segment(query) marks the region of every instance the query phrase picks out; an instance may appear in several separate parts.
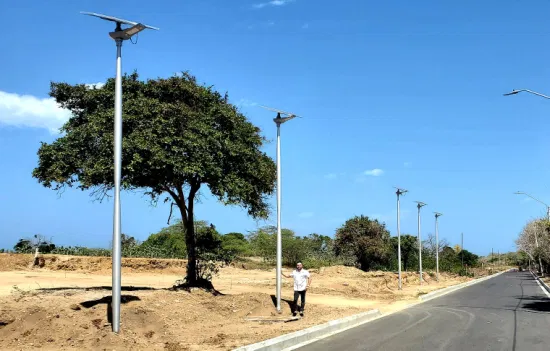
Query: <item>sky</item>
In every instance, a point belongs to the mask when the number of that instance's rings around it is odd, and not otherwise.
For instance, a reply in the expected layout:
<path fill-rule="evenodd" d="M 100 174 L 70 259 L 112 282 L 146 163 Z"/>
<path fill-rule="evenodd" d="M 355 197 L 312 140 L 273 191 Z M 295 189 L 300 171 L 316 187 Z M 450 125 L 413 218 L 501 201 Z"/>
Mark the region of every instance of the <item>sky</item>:
<path fill-rule="evenodd" d="M 0 41 L 0 247 L 11 249 L 19 238 L 41 233 L 59 245 L 110 246 L 113 202 L 94 202 L 89 193 L 70 189 L 61 194 L 41 186 L 31 175 L 41 142 L 52 142 L 58 135 L 55 130 L 71 116 L 48 97 L 50 82 L 98 84 L 115 75 L 115 45 L 107 34 L 114 29 L 111 23 L 79 14 L 79 10 L 103 13 L 160 27 L 160 31 L 142 31 L 136 45 L 126 41 L 123 46 L 123 72 L 137 71 L 143 79 L 169 76 L 188 70 L 200 80 L 226 93 L 270 141 L 264 150 L 274 158 L 276 131 L 273 113 L 258 107 L 265 104 L 304 116 L 282 125 L 282 225 L 303 236 L 312 233 L 331 235 L 349 218 L 363 214 L 385 222 L 392 235 L 396 235 L 396 185 L 410 190 L 401 200 L 401 233 L 417 234 L 416 200 L 429 204 L 422 209 L 422 237 L 434 232 L 434 210 L 443 213 L 439 221 L 440 236 L 457 245 L 464 232 L 464 248 L 479 254 L 513 251 L 515 238 L 527 220 L 545 213 L 544 205 L 512 193 L 521 190 L 549 203 L 550 149 L 550 101 L 527 93 L 506 97 L 502 94 L 521 87 L 550 94 L 550 2 L 539 0 L 524 2 L 505 0 L 428 1 L 236 0 L 153 1 L 59 0 L 48 2 L 21 0 L 0 2 L 0 20 L 4 28 Z M 122 231 L 141 240 L 166 226 L 170 207 L 160 204 L 154 207 L 141 194 L 122 193 Z M 276 224 L 275 196 L 272 200 L 273 217 L 257 223 L 238 207 L 223 207 L 204 190 L 195 217 L 214 223 L 220 232 L 247 232 L 267 224 Z"/>

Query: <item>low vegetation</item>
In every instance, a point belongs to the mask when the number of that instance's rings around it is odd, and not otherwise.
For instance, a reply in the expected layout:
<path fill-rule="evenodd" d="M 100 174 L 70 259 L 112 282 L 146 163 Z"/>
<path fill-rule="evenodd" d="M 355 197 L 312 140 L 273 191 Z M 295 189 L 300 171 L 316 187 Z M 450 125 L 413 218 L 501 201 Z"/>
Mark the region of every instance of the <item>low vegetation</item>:
<path fill-rule="evenodd" d="M 365 271 L 373 270 L 394 271 L 398 270 L 397 255 L 397 237 L 391 237 L 383 222 L 363 216 L 356 216 L 345 222 L 336 232 L 334 239 L 329 236 L 314 233 L 306 236 L 299 236 L 291 229 L 282 229 L 283 266 L 292 266 L 300 260 L 307 268 L 315 268 L 338 265 L 354 266 Z M 256 263 L 256 267 L 271 268 L 275 265 L 276 255 L 276 227 L 267 226 L 245 234 L 239 233 L 220 234 L 214 225 L 205 221 L 195 221 L 195 228 L 198 272 L 200 277 L 208 280 L 217 273 L 221 265 L 227 265 L 237 260 L 246 262 L 248 257 L 261 257 L 262 263 Z M 142 243 L 130 236 L 122 234 L 122 256 L 127 257 L 158 258 L 174 258 L 185 259 L 187 251 L 183 225 L 179 221 L 151 235 Z M 111 256 L 111 250 L 103 248 L 71 247 L 58 246 L 39 234 L 32 238 L 20 239 L 14 247 L 16 253 L 33 253 L 37 247 L 43 253 L 83 256 Z M 468 276 L 468 268 L 474 268 L 480 265 L 479 257 L 466 250 L 450 247 L 446 241 L 442 240 L 439 248 L 440 270 Z M 404 234 L 401 238 L 402 270 L 418 270 L 418 242 L 416 236 Z M 429 235 L 423 243 L 423 266 L 425 270 L 435 270 L 435 257 L 437 248 L 433 236 Z"/>

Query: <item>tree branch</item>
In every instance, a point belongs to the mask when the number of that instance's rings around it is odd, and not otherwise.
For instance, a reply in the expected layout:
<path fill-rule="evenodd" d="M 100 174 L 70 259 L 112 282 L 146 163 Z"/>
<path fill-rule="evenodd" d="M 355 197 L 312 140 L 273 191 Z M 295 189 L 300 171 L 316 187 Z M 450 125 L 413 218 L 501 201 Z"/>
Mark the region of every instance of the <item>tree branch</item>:
<path fill-rule="evenodd" d="M 186 205 L 185 200 L 181 186 L 175 186 L 177 193 L 169 187 L 164 185 L 163 189 L 168 193 L 171 195 L 175 202 L 183 211 L 181 211 L 183 215 L 182 221 L 187 222 L 187 216 L 188 210 Z"/>

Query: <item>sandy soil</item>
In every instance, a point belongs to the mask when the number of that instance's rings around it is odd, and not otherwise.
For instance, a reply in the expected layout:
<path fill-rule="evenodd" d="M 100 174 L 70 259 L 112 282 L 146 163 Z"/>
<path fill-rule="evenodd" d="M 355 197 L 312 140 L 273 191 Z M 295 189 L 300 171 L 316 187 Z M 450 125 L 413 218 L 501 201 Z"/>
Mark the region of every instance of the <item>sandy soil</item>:
<path fill-rule="evenodd" d="M 213 284 L 223 295 L 216 296 L 199 290 L 188 292 L 170 290 L 171 285 L 184 274 L 185 260 L 123 259 L 123 297 L 121 334 L 115 335 L 110 330 L 108 307 L 110 300 L 110 258 L 45 256 L 43 268 L 29 268 L 32 256 L 0 254 L 0 350 L 17 350 L 37 348 L 52 350 L 227 350 L 375 308 L 387 313 L 417 302 L 420 294 L 465 281 L 466 278 L 442 274 L 439 284 L 428 273 L 421 288 L 417 274 L 403 273 L 404 290 L 397 290 L 397 274 L 385 272 L 363 272 L 354 268 L 340 266 L 311 270 L 313 282 L 307 296 L 306 316 L 300 320 L 288 322 L 247 321 L 252 317 L 263 317 L 267 319 L 279 319 L 273 304 L 275 281 L 275 270 L 249 270 L 232 267 L 223 268 Z M 291 280 L 285 279 L 283 285 L 283 317 L 290 316 Z"/>

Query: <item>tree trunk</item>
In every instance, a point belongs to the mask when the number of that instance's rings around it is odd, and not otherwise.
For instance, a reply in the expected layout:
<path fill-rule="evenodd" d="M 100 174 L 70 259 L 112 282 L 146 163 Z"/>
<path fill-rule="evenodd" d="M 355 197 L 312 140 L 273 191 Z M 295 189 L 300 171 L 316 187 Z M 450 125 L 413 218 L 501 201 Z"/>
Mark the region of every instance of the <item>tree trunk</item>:
<path fill-rule="evenodd" d="M 187 267 L 187 275 L 186 279 L 188 284 L 192 286 L 196 284 L 198 280 L 196 246 L 195 234 L 194 227 L 194 221 L 193 217 L 190 212 L 188 217 L 184 222 L 182 219 L 182 223 L 184 223 L 185 235 L 186 246 L 188 262 Z"/>
<path fill-rule="evenodd" d="M 185 237 L 187 256 L 188 261 L 186 281 L 189 286 L 196 286 L 198 281 L 197 261 L 196 242 L 194 223 L 194 198 L 200 188 L 200 183 L 198 183 L 190 184 L 191 188 L 186 200 L 182 185 L 176 186 L 173 188 L 167 188 L 165 189 L 174 199 L 180 211 Z"/>

